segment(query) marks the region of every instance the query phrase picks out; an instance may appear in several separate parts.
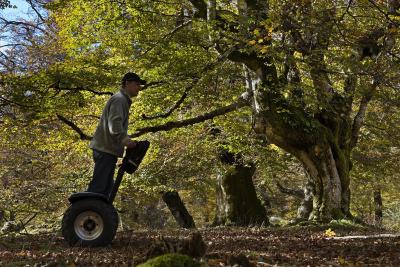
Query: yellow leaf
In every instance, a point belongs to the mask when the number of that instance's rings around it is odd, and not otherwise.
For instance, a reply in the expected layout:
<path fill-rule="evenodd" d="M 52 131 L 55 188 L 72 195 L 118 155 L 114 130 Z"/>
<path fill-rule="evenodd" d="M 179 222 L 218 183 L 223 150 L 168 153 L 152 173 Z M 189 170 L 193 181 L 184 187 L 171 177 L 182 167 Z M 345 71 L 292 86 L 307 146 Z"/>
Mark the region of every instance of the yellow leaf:
<path fill-rule="evenodd" d="M 265 40 L 261 39 L 260 39 L 259 38 L 258 43 L 261 43 Z"/>
<path fill-rule="evenodd" d="M 302 57 L 302 53 L 295 51 L 294 53 L 294 57 L 297 58 L 301 58 Z"/>
<path fill-rule="evenodd" d="M 256 43 L 256 41 L 254 40 L 252 40 L 248 42 L 250 45 L 255 45 Z"/>
<path fill-rule="evenodd" d="M 280 148 L 277 146 L 273 144 L 272 145 L 271 143 L 270 148 L 275 151 L 280 151 Z"/>
<path fill-rule="evenodd" d="M 266 54 L 268 51 L 268 46 L 263 46 L 261 50 L 259 51 L 263 54 Z"/>
<path fill-rule="evenodd" d="M 345 258 L 343 256 L 339 256 L 338 259 L 339 264 L 343 265 L 344 263 L 345 265 Z"/>
<path fill-rule="evenodd" d="M 260 30 L 261 29 L 257 28 L 252 32 L 257 36 L 260 35 Z"/>
<path fill-rule="evenodd" d="M 336 233 L 330 228 L 325 231 L 325 236 L 329 237 L 333 237 L 336 236 Z"/>

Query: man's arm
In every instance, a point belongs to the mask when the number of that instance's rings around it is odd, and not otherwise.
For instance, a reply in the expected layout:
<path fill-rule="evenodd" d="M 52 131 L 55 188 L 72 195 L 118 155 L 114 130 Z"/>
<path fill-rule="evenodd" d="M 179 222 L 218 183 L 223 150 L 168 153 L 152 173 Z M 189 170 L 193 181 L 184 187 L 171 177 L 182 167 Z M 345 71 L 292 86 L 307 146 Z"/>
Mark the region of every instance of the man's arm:
<path fill-rule="evenodd" d="M 120 141 L 123 146 L 128 146 L 126 147 L 132 148 L 136 146 L 136 141 L 131 140 L 126 131 L 123 127 L 124 114 L 123 105 L 118 99 L 113 99 L 111 103 L 110 102 L 110 107 L 108 119 L 108 125 L 110 134 L 114 136 Z"/>

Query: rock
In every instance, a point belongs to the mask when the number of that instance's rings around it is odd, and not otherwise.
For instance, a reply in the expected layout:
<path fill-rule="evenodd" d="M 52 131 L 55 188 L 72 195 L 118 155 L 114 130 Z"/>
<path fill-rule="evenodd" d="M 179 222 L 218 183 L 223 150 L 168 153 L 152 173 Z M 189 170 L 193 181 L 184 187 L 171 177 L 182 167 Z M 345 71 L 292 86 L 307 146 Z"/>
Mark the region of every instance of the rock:
<path fill-rule="evenodd" d="M 187 255 L 194 258 L 200 258 L 205 255 L 206 249 L 206 245 L 202 238 L 201 234 L 199 232 L 195 232 L 191 234 L 190 239 L 176 240 L 169 240 L 161 236 L 158 241 L 153 244 L 146 254 L 147 258 L 150 258 L 169 253 L 177 253 Z"/>
<path fill-rule="evenodd" d="M 230 255 L 226 256 L 225 261 L 228 266 L 232 266 L 249 267 L 255 267 L 255 265 L 251 263 L 245 255 L 241 254 L 237 255 L 238 256 Z"/>

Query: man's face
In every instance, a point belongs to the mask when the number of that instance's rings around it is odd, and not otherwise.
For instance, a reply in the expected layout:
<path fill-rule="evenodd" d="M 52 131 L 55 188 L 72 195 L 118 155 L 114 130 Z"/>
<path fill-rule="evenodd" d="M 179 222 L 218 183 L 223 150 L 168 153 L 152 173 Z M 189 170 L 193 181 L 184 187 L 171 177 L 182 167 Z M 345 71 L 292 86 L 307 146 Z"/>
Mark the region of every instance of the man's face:
<path fill-rule="evenodd" d="M 139 82 L 135 81 L 127 81 L 125 87 L 125 88 L 127 92 L 130 96 L 137 96 L 139 92 L 140 91 L 142 86 Z"/>

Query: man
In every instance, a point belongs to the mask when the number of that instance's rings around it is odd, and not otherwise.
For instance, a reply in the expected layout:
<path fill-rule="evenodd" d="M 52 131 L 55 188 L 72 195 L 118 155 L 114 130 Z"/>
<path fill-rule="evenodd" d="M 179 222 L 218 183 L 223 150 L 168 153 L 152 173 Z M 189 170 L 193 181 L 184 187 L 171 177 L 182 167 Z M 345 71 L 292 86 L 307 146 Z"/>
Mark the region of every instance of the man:
<path fill-rule="evenodd" d="M 129 72 L 124 75 L 121 82 L 121 87 L 120 91 L 111 97 L 104 108 L 98 125 L 92 140 L 89 146 L 93 151 L 93 157 L 95 164 L 93 176 L 92 180 L 89 185 L 87 191 L 99 193 L 108 196 L 113 186 L 114 181 L 113 178 L 118 157 L 123 157 L 124 147 L 133 148 L 136 146 L 136 141 L 131 140 L 127 133 L 128 127 L 129 108 L 132 102 L 131 98 L 137 96 L 142 86 L 146 84 L 146 81 L 141 79 L 137 74 Z"/>

